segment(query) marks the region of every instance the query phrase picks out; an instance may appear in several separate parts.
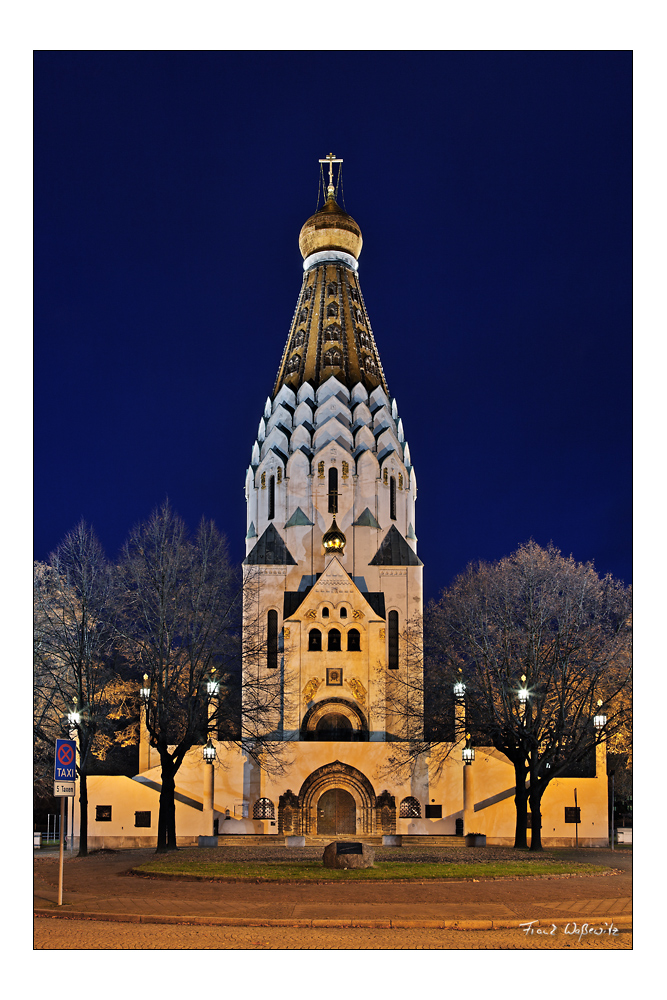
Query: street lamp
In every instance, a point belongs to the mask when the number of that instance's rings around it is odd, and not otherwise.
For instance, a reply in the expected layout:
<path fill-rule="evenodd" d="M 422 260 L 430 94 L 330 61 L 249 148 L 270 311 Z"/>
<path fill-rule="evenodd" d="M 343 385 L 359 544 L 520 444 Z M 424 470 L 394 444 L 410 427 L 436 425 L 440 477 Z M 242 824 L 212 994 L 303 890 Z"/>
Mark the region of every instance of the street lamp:
<path fill-rule="evenodd" d="M 595 729 L 599 731 L 605 727 L 607 723 L 607 716 L 601 713 L 594 716 L 593 723 Z M 599 712 L 603 704 L 602 700 L 598 700 L 597 704 Z"/>
<path fill-rule="evenodd" d="M 529 697 L 529 693 L 525 686 L 526 680 L 527 679 L 525 674 L 522 674 L 521 681 L 524 686 L 518 691 L 518 697 L 520 702 L 524 707 L 527 702 Z"/>
<path fill-rule="evenodd" d="M 148 683 L 148 673 L 143 675 L 144 686 L 140 688 L 140 697 L 146 707 L 147 707 L 149 702 L 150 696 L 150 687 Z"/>
<path fill-rule="evenodd" d="M 461 681 L 457 681 L 453 687 L 454 695 L 457 701 L 463 701 L 465 698 L 466 685 Z"/>
<path fill-rule="evenodd" d="M 76 732 L 81 720 L 81 717 L 76 708 L 77 704 L 77 699 L 76 696 L 73 700 L 74 708 L 66 715 L 71 737 L 72 732 Z"/>
<path fill-rule="evenodd" d="M 470 744 L 471 737 L 470 733 L 466 733 L 466 745 L 462 751 L 462 759 L 465 765 L 471 765 L 475 758 L 475 750 Z"/>
<path fill-rule="evenodd" d="M 219 692 L 220 685 L 213 675 L 215 674 L 215 666 L 211 672 L 211 676 L 206 685 L 208 695 L 211 697 L 216 697 Z"/>
<path fill-rule="evenodd" d="M 204 832 L 203 836 L 207 838 L 215 836 L 214 813 L 214 798 L 215 770 L 213 766 L 217 755 L 216 750 L 209 737 L 207 744 L 202 749 L 204 763 L 211 766 L 208 771 L 205 767 L 203 797 L 203 811 L 202 820 Z M 217 846 L 217 840 L 215 844 L 199 841 L 200 846 Z"/>

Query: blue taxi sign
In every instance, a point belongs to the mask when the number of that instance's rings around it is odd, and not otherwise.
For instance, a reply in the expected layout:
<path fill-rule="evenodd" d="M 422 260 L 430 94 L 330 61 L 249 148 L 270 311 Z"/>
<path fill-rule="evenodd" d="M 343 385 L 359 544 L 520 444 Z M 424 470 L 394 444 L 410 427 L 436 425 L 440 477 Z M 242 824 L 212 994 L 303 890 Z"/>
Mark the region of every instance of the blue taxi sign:
<path fill-rule="evenodd" d="M 56 739 L 54 781 L 69 784 L 76 780 L 76 741 L 67 739 Z"/>

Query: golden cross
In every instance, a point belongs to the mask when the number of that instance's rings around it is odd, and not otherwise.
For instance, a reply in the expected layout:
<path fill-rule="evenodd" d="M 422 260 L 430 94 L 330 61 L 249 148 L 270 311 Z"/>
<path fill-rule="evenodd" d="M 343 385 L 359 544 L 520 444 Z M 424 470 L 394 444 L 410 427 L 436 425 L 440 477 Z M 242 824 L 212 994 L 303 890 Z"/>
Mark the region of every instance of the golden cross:
<path fill-rule="evenodd" d="M 322 164 L 329 163 L 329 187 L 333 187 L 333 163 L 342 164 L 344 160 L 335 158 L 335 154 L 329 153 L 326 158 L 318 160 Z"/>

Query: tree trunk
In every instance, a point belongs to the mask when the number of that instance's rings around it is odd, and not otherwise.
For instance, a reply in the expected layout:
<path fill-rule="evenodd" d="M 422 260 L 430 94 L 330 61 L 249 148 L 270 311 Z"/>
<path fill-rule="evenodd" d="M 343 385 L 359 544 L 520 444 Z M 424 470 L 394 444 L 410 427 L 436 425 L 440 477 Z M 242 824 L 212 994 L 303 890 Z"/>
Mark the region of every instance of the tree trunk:
<path fill-rule="evenodd" d="M 158 831 L 156 853 L 160 853 L 177 850 L 175 819 L 175 770 L 171 758 L 168 754 L 161 757 L 161 790 L 159 802 Z"/>
<path fill-rule="evenodd" d="M 88 816 L 87 776 L 85 772 L 79 774 L 80 788 L 79 802 L 80 804 L 80 841 L 78 855 L 80 857 L 86 857 L 88 853 L 87 836 Z"/>
<path fill-rule="evenodd" d="M 526 773 L 526 769 L 515 764 L 515 801 L 516 815 L 515 836 L 514 849 L 527 849 L 527 810 L 528 794 L 525 781 Z"/>
<path fill-rule="evenodd" d="M 531 780 L 529 795 L 531 814 L 531 838 L 530 851 L 543 851 L 541 836 L 541 798 L 544 789 L 540 787 L 537 779 Z"/>

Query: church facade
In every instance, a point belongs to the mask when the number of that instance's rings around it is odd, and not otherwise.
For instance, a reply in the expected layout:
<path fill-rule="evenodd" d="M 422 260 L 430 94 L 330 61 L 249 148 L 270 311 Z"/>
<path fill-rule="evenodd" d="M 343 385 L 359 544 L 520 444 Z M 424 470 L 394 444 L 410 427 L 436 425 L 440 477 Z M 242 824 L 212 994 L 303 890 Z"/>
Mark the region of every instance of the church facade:
<path fill-rule="evenodd" d="M 397 740 L 420 736 L 422 563 L 417 553 L 416 516 L 417 480 L 396 399 L 389 392 L 358 277 L 362 237 L 358 224 L 337 204 L 333 179 L 334 158 L 328 157 L 329 182 L 323 207 L 305 222 L 298 239 L 304 263 L 301 288 L 273 390 L 265 403 L 246 476 L 246 623 L 261 632 L 264 640 L 244 664 L 244 692 L 265 698 L 260 722 L 273 747 L 264 767 L 250 752 L 215 741 L 216 760 L 206 764 L 199 747 L 190 752 L 176 777 L 176 823 L 178 843 L 198 843 L 200 838 L 257 835 L 279 839 L 325 837 L 453 837 L 471 833 L 485 834 L 488 843 L 513 844 L 515 822 L 513 768 L 494 748 L 476 748 L 474 763 L 464 763 L 465 722 L 463 705 L 455 707 L 458 742 L 447 747 L 448 755 L 422 753 L 406 768 L 396 766 Z M 156 843 L 160 768 L 141 724 L 140 771 L 134 778 L 89 777 L 89 846 L 147 846 Z M 542 838 L 545 846 L 575 843 L 600 847 L 608 842 L 605 744 L 597 749 L 596 777 L 554 780 L 543 798 Z M 576 786 L 581 817 L 576 832 L 567 808 L 575 805 Z"/>

